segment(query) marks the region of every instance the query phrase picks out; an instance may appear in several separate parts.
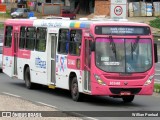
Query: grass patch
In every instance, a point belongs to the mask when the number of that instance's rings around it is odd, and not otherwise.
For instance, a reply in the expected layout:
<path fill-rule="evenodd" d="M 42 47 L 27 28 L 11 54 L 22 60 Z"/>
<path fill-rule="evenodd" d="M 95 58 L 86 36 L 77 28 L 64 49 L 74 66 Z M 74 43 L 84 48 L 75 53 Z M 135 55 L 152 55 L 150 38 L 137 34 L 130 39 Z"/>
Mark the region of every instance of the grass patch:
<path fill-rule="evenodd" d="M 10 15 L 10 11 L 6 11 L 6 13 L 0 13 L 0 16 L 4 18 L 10 18 L 11 16 Z"/>
<path fill-rule="evenodd" d="M 158 17 L 156 17 L 156 19 L 150 21 L 149 25 L 155 28 L 156 28 L 160 29 L 160 18 Z"/>
<path fill-rule="evenodd" d="M 160 84 L 156 83 L 154 84 L 154 88 L 159 89 L 160 89 Z"/>
<path fill-rule="evenodd" d="M 156 92 L 160 92 L 160 84 L 159 83 L 155 83 L 154 86 L 154 91 Z"/>
<path fill-rule="evenodd" d="M 4 28 L 4 24 L 2 23 L 0 23 L 0 29 Z"/>

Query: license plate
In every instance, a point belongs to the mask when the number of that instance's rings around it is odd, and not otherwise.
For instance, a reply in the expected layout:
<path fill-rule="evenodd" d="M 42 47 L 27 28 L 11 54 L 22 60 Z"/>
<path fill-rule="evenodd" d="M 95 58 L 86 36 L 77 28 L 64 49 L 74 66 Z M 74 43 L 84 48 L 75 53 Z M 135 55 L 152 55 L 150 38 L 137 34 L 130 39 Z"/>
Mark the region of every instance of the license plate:
<path fill-rule="evenodd" d="M 121 91 L 120 95 L 131 95 L 131 92 L 129 91 Z"/>

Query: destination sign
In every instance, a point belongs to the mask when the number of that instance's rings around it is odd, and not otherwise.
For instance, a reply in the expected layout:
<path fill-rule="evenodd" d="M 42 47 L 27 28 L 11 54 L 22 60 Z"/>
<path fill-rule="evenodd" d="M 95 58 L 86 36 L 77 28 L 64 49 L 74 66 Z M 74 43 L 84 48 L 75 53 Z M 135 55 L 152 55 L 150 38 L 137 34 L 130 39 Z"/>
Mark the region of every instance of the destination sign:
<path fill-rule="evenodd" d="M 96 26 L 95 29 L 95 34 L 102 35 L 150 35 L 151 31 L 150 33 L 150 29 L 149 27 L 137 26 Z"/>

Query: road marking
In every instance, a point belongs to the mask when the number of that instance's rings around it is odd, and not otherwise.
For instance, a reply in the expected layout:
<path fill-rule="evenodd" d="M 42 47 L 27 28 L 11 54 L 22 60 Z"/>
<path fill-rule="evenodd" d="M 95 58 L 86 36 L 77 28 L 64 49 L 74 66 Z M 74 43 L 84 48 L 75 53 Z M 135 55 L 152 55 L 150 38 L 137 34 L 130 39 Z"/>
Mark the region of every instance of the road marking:
<path fill-rule="evenodd" d="M 72 112 L 70 113 L 76 114 L 76 115 L 85 117 L 92 120 L 100 120 L 92 117 L 88 117 L 82 114 L 76 113 L 77 112 Z M 41 102 L 36 101 L 36 103 L 37 103 L 50 107 L 57 109 L 59 108 L 56 107 L 51 105 Z"/>
<path fill-rule="evenodd" d="M 36 103 L 37 103 L 50 107 L 57 109 L 59 109 L 55 106 L 54 106 L 41 102 L 36 101 Z"/>
<path fill-rule="evenodd" d="M 92 117 L 91 117 L 87 117 L 88 119 L 95 120 L 100 120 Z"/>
<path fill-rule="evenodd" d="M 81 117 L 86 117 L 83 119 L 88 118 L 86 119 L 96 120 L 100 120 L 92 117 L 88 117 L 82 114 L 75 112 L 71 112 L 75 115 L 77 115 Z"/>
<path fill-rule="evenodd" d="M 9 95 L 15 97 L 19 97 L 17 98 L 22 97 L 14 94 L 13 94 L 5 92 L 1 92 L 4 94 Z"/>

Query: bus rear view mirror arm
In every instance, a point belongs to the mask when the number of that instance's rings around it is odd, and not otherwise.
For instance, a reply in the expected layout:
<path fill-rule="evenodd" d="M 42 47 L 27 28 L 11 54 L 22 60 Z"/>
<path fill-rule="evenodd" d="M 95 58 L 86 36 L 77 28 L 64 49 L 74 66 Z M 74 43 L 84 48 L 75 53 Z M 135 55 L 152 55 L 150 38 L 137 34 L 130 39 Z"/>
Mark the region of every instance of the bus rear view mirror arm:
<path fill-rule="evenodd" d="M 159 62 L 158 61 L 158 56 L 157 45 L 158 44 L 154 43 L 154 55 L 155 63 Z"/>
<path fill-rule="evenodd" d="M 91 44 L 91 51 L 95 51 L 95 42 L 92 41 Z"/>

